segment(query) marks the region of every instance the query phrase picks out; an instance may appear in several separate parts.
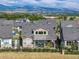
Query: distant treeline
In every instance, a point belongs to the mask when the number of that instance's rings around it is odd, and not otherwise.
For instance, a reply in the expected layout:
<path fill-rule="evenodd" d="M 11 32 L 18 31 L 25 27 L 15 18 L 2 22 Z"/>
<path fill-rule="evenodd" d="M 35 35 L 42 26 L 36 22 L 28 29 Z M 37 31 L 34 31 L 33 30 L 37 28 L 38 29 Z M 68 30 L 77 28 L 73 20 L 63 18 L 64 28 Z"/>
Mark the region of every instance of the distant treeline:
<path fill-rule="evenodd" d="M 15 20 L 19 18 L 26 18 L 32 21 L 34 20 L 38 20 L 45 19 L 42 14 L 37 14 L 25 13 L 0 13 L 0 18 L 6 18 L 8 20 Z"/>
<path fill-rule="evenodd" d="M 31 20 L 29 21 L 33 21 L 45 19 L 44 15 L 45 16 L 49 16 L 50 17 L 51 16 L 56 17 L 57 20 L 61 20 L 59 19 L 64 20 L 73 20 L 79 17 L 79 16 L 68 15 L 64 14 L 56 14 L 58 15 L 52 14 L 47 14 L 35 13 L 17 13 L 19 12 L 14 13 L 10 13 L 6 12 L 7 13 L 3 12 L 0 12 L 0 18 L 4 18 L 8 20 L 15 20 L 21 18 L 25 18 Z"/>

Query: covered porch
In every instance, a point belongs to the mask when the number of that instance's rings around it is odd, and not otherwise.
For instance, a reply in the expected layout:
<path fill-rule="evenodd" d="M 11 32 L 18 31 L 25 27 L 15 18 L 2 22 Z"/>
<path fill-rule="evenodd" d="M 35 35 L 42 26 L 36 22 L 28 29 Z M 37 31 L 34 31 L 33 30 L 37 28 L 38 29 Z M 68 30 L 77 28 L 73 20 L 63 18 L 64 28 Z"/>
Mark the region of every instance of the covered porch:
<path fill-rule="evenodd" d="M 55 41 L 49 40 L 34 40 L 34 48 L 55 48 Z"/>

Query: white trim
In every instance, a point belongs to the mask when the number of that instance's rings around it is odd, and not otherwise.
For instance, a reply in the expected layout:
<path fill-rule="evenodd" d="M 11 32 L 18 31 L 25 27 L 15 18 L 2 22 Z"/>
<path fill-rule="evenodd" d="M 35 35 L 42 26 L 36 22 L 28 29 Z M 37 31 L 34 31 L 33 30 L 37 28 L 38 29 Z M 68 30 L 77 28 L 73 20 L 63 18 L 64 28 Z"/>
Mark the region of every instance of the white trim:
<path fill-rule="evenodd" d="M 1 42 L 1 48 L 8 47 L 12 47 L 12 39 L 2 39 Z M 5 44 L 6 43 L 8 44 Z"/>
<path fill-rule="evenodd" d="M 67 41 L 65 41 L 65 48 L 67 45 Z"/>
<path fill-rule="evenodd" d="M 79 41 L 77 41 L 78 43 L 78 52 L 79 50 Z"/>
<path fill-rule="evenodd" d="M 40 35 L 44 35 L 48 35 L 48 31 L 46 30 L 36 30 L 34 31 L 34 35 L 39 35 L 41 34 L 36 34 L 37 31 L 39 33 L 41 31 L 43 32 L 43 34 Z M 44 33 L 44 31 L 47 33 L 45 34 Z"/>
<path fill-rule="evenodd" d="M 33 43 L 32 45 L 33 41 L 32 38 L 27 38 L 23 39 L 23 47 L 26 48 L 24 47 L 29 47 L 29 48 L 33 47 Z"/>

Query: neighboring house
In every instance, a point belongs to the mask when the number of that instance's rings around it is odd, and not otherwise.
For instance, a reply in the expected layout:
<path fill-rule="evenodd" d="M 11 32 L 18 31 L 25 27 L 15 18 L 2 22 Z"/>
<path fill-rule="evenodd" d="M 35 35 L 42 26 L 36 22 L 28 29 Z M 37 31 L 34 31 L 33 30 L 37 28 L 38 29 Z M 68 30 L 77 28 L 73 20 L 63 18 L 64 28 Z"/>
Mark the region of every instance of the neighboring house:
<path fill-rule="evenodd" d="M 78 49 L 79 51 L 79 21 L 74 21 L 76 20 L 72 21 L 62 21 L 61 24 L 63 31 L 64 42 L 65 40 L 64 44 L 65 42 L 65 47 L 75 49 L 73 50 Z"/>
<path fill-rule="evenodd" d="M 11 48 L 12 46 L 12 33 L 13 21 L 12 20 L 8 20 L 8 21 L 4 19 L 1 19 L 0 22 L 0 44 L 1 48 L 7 48 L 5 47 Z"/>

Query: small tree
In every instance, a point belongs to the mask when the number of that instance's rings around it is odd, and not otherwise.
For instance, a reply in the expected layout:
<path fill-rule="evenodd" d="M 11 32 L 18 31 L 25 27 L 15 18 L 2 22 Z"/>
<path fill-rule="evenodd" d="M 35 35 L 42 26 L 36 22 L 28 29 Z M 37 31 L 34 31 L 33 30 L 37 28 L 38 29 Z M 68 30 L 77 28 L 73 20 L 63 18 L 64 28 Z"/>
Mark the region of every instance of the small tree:
<path fill-rule="evenodd" d="M 53 45 L 51 41 L 50 40 L 47 44 L 47 48 L 49 48 L 53 47 Z"/>

